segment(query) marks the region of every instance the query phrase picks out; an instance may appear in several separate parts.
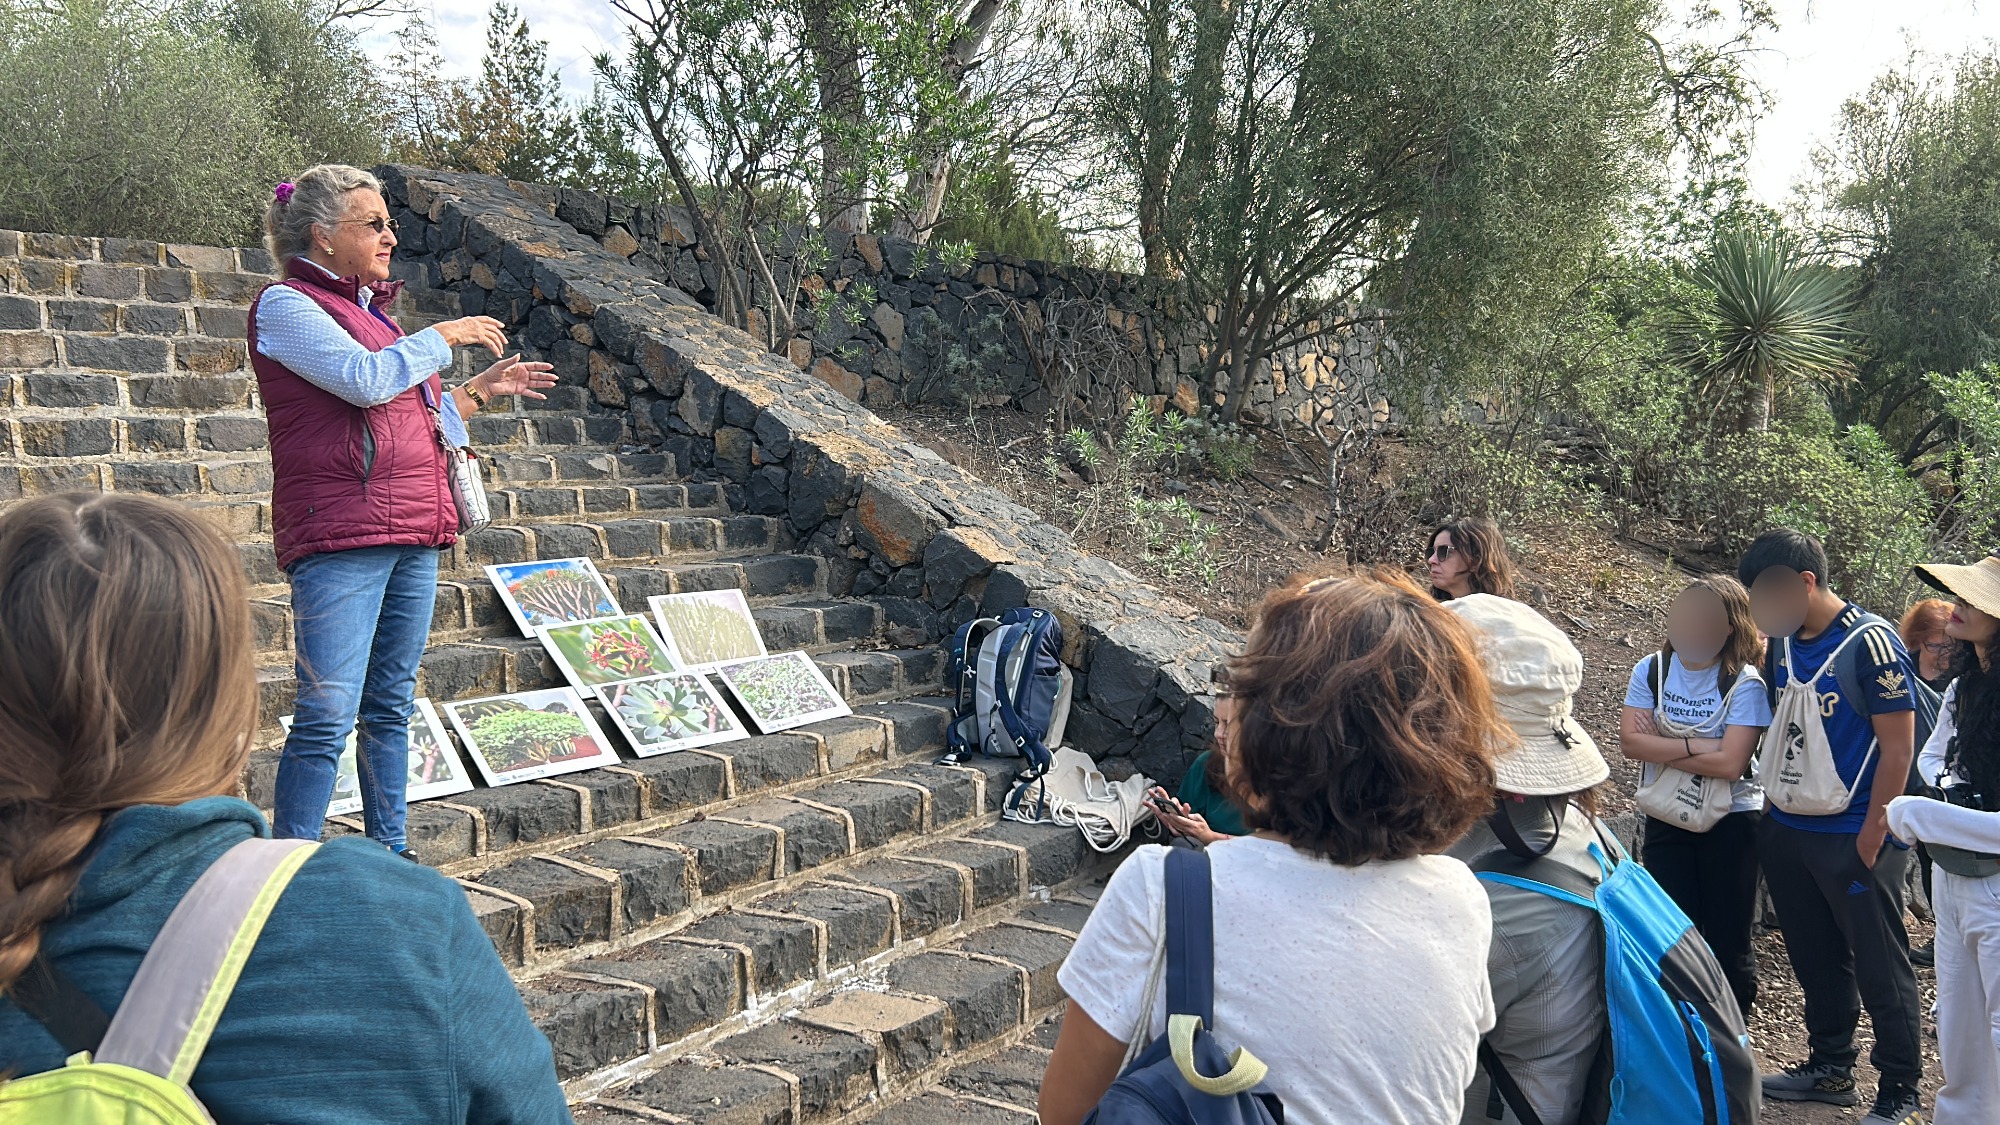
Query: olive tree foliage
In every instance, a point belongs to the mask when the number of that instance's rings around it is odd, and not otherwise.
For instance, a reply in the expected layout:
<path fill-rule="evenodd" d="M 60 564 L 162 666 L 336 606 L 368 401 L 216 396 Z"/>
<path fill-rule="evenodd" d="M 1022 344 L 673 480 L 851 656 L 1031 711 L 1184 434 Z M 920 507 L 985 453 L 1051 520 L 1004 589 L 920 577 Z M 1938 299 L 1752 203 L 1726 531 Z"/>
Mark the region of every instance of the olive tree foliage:
<path fill-rule="evenodd" d="M 372 119 L 365 104 L 353 98 L 358 62 L 339 5 L 255 0 L 235 8 L 125 0 L 0 3 L 0 182 L 0 225 L 36 230 L 229 244 L 251 240 L 272 186 L 310 159 L 372 160 Z M 277 45 L 296 31 L 285 58 Z"/>
<path fill-rule="evenodd" d="M 1091 42 L 1088 117 L 1133 214 L 1148 274 L 1180 278 L 1192 302 L 1215 309 L 1215 336 L 1198 379 L 1236 417 L 1258 366 L 1294 341 L 1389 316 L 1411 369 L 1463 385 L 1490 375 L 1498 338 L 1571 292 L 1642 193 L 1659 189 L 1662 167 L 1683 135 L 1707 137 L 1733 120 L 1744 94 L 1739 43 L 1670 42 L 1666 4 L 1650 0 L 1098 0 Z M 1759 9 L 1746 9 L 1745 22 L 1768 19 Z"/>
<path fill-rule="evenodd" d="M 1912 56 L 1843 106 L 1833 139 L 1814 153 L 1814 175 L 1806 201 L 1824 245 L 1851 267 L 1859 282 L 1860 326 L 1868 343 L 1855 380 L 1839 389 L 1831 401 L 1842 423 L 1866 422 L 1893 436 L 1905 464 L 1916 464 L 1965 427 L 1928 374 L 1969 371 L 2000 358 L 2000 195 L 1992 187 L 2000 178 L 2000 60 L 1990 46 L 1947 62 Z"/>
<path fill-rule="evenodd" d="M 384 153 L 386 119 L 377 93 L 381 76 L 355 42 L 356 21 L 400 12 L 400 6 L 387 0 L 195 0 L 172 9 L 173 21 L 192 36 L 221 36 L 243 49 L 255 71 L 267 81 L 274 121 L 295 139 L 302 166 L 332 161 L 366 167 L 379 162 Z"/>

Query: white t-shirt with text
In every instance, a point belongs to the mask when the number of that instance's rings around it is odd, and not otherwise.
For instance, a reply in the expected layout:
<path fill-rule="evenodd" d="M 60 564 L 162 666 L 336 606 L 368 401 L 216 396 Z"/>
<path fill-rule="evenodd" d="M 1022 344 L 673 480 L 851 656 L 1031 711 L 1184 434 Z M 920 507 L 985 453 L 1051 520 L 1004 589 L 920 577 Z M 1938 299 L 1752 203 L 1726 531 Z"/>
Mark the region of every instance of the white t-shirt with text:
<path fill-rule="evenodd" d="M 1743 668 L 1724 715 L 1719 661 L 1702 670 L 1688 670 L 1676 655 L 1670 659 L 1660 701 L 1654 702 L 1651 671 L 1658 652 L 1639 660 L 1631 673 L 1624 706 L 1650 711 L 1659 710 L 1677 725 L 1696 729 L 1700 738 L 1720 738 L 1725 726 L 1769 727 L 1773 714 L 1760 672 L 1754 667 Z M 1750 761 L 1751 777 L 1733 782 L 1731 812 L 1758 811 L 1764 807 L 1764 793 L 1754 777 L 1757 759 L 1754 751 Z M 1659 772 L 1657 763 L 1642 763 L 1642 785 L 1651 783 Z"/>
<path fill-rule="evenodd" d="M 1387 1125 L 1448 1125 L 1458 1122 L 1479 1039 L 1496 1021 L 1486 966 L 1491 924 L 1487 895 L 1466 865 L 1436 855 L 1342 867 L 1259 837 L 1239 837 L 1209 845 L 1214 886 L 1216 1037 L 1225 1048 L 1245 1047 L 1270 1067 L 1269 1086 L 1284 1102 L 1289 1125 L 1365 1122 Z M 1164 918 L 1164 846 L 1137 849 L 1114 874 L 1058 976 L 1075 1004 L 1121 1042 L 1133 1038 Z M 1148 1038 L 1165 1034 L 1164 985 L 1156 994 Z"/>

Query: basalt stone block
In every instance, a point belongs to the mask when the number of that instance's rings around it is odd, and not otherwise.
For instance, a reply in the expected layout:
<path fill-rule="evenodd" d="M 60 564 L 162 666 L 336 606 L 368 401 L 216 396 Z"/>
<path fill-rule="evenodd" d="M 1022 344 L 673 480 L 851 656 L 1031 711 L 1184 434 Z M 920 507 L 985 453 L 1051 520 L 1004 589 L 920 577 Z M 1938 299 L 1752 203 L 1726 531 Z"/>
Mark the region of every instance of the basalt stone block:
<path fill-rule="evenodd" d="M 854 964 L 886 951 L 892 943 L 894 915 L 888 900 L 877 894 L 825 885 L 818 885 L 757 900 L 752 904 L 756 909 L 811 918 L 823 923 L 826 931 L 826 959 L 830 968 Z"/>
<path fill-rule="evenodd" d="M 1153 699 L 1162 666 L 1173 662 L 1188 648 L 1188 636 L 1172 625 L 1159 621 L 1142 619 L 1122 622 L 1109 628 L 1091 647 L 1089 697 L 1107 717 L 1130 728 L 1147 704 Z"/>
<path fill-rule="evenodd" d="M 569 500 L 580 504 L 580 511 L 594 515 L 616 515 L 630 512 L 634 506 L 633 490 L 626 487 L 581 488 L 570 495 Z"/>
<path fill-rule="evenodd" d="M 192 299 L 192 271 L 179 268 L 145 268 L 143 272 L 143 287 L 146 297 L 153 301 L 167 303 L 182 303 Z"/>
<path fill-rule="evenodd" d="M 593 828 L 604 829 L 641 820 L 644 782 L 626 773 L 602 770 L 587 770 L 560 778 L 565 785 L 578 787 L 587 790 Z M 606 725 L 600 716 L 599 725 Z"/>
<path fill-rule="evenodd" d="M 1032 1114 L 1018 1112 L 982 1102 L 971 1101 L 933 1092 L 894 1104 L 870 1119 L 870 1125 L 1033 1125 L 1036 1119 Z"/>
<path fill-rule="evenodd" d="M 577 833 L 581 830 L 577 795 L 551 787 L 520 784 L 486 789 L 478 789 L 452 797 L 452 802 L 479 810 L 485 820 L 489 852 Z"/>
<path fill-rule="evenodd" d="M 203 337 L 186 337 L 172 341 L 175 369 L 203 375 L 217 375 L 241 370 L 248 362 L 246 340 L 214 339 Z"/>
<path fill-rule="evenodd" d="M 566 978 L 547 978 L 527 983 L 520 991 L 531 1017 L 553 1048 L 558 1079 L 566 1079 L 644 1054 L 647 1049 L 645 1034 L 646 1000 L 643 991 Z"/>
<path fill-rule="evenodd" d="M 889 747 L 888 733 L 883 724 L 861 716 L 852 716 L 819 721 L 809 728 L 821 741 L 825 751 L 828 772 L 839 772 L 865 761 L 878 761 L 886 758 Z"/>
<path fill-rule="evenodd" d="M 1023 824 L 1011 821 L 1003 821 L 974 833 L 973 839 L 989 839 L 1018 845 L 1027 848 L 1030 882 L 1052 887 L 1067 882 L 1083 873 L 1089 850 L 1080 833 L 1052 825 Z"/>
<path fill-rule="evenodd" d="M 1028 974 L 1030 1008 L 1035 1009 L 1047 1007 L 1064 999 L 1066 995 L 1057 980 L 1057 972 L 1073 944 L 1070 940 L 1046 931 L 1002 924 L 971 934 L 957 944 L 957 948 L 1002 958 L 1026 970 Z"/>
<path fill-rule="evenodd" d="M 727 814 L 733 818 L 771 825 L 784 831 L 785 869 L 787 873 L 806 870 L 847 855 L 849 850 L 846 828 L 837 816 L 800 803 L 788 801 L 766 801 L 734 809 Z"/>
<path fill-rule="evenodd" d="M 83 262 L 77 266 L 75 278 L 76 291 L 82 296 L 121 300 L 129 300 L 139 296 L 142 286 L 141 270 L 111 263 Z"/>
<path fill-rule="evenodd" d="M 1017 1046 L 986 1059 L 952 1068 L 939 1083 L 947 1089 L 1024 1106 L 1037 1104 L 1041 1082 L 1048 1064 L 1047 1053 L 1023 1046 Z"/>
<path fill-rule="evenodd" d="M 53 457 L 102 455 L 114 451 L 118 445 L 116 420 L 107 418 L 71 418 L 67 419 L 23 419 L 18 423 L 22 452 L 31 456 Z"/>
<path fill-rule="evenodd" d="M 777 852 L 777 833 L 773 830 L 710 820 L 705 820 L 674 827 L 651 835 L 693 850 L 697 857 L 699 886 L 703 894 L 711 895 L 772 878 Z"/>
<path fill-rule="evenodd" d="M 202 335 L 227 340 L 241 340 L 247 336 L 247 310 L 243 308 L 215 306 L 200 306 L 195 309 L 196 326 Z"/>
<path fill-rule="evenodd" d="M 525 420 L 515 417 L 482 413 L 466 419 L 469 435 L 478 446 L 513 445 L 525 444 L 526 439 Z"/>
<path fill-rule="evenodd" d="M 823 622 L 823 634 L 826 642 L 833 644 L 874 640 L 881 626 L 881 608 L 871 602 L 826 600 L 793 603 L 801 607 L 819 611 Z"/>
<path fill-rule="evenodd" d="M 115 302 L 94 300 L 52 300 L 47 303 L 48 327 L 59 332 L 107 333 L 117 331 L 119 306 Z M 37 328 L 39 323 L 8 324 L 12 328 Z M 131 331 L 160 335 L 167 333 L 135 327 Z M 29 306 L 31 311 L 34 303 L 23 298 L 12 298 Z"/>
<path fill-rule="evenodd" d="M 574 417 L 537 417 L 533 419 L 534 430 L 538 445 L 573 445 L 582 443 L 586 438 L 582 420 Z"/>
<path fill-rule="evenodd" d="M 525 954 L 524 946 L 526 915 L 519 905 L 497 896 L 484 893 L 472 888 L 465 888 L 468 902 L 481 926 L 494 946 L 502 961 L 509 966 L 518 967 L 524 963 Z"/>
<path fill-rule="evenodd" d="M 278 567 L 272 545 L 265 543 L 240 543 L 236 548 L 248 582 L 253 585 L 265 585 L 283 582 L 285 577 Z"/>
<path fill-rule="evenodd" d="M 137 407 L 194 411 L 215 411 L 248 406 L 251 384 L 248 378 L 227 375 L 209 376 L 179 375 L 146 375 L 127 380 L 131 403 Z M 159 343 L 164 347 L 165 342 L 130 338 L 112 338 L 111 342 Z M 162 368 L 128 368 L 113 366 L 111 370 L 158 370 Z M 81 366 L 103 366 L 99 364 L 77 364 Z"/>
<path fill-rule="evenodd" d="M 242 305 L 248 305 L 271 279 L 267 276 L 235 272 L 208 272 L 197 269 L 194 278 L 194 288 L 198 297 L 203 300 Z"/>
<path fill-rule="evenodd" d="M 1020 974 L 1008 967 L 940 953 L 924 953 L 890 966 L 888 981 L 898 990 L 943 1001 L 950 1009 L 953 1021 L 951 1044 L 959 1050 L 990 1040 L 1020 1025 L 1022 1016 L 1022 987 Z"/>
<path fill-rule="evenodd" d="M 170 305 L 147 304 L 134 304 L 125 306 L 122 317 L 124 331 L 140 334 L 164 336 L 178 336 L 188 332 L 186 312 L 182 307 Z M 66 325 L 71 330 L 89 330 L 74 324 Z"/>
<path fill-rule="evenodd" d="M 817 611 L 787 605 L 752 608 L 752 616 L 768 648 L 773 652 L 813 647 L 822 643 L 820 628 L 821 618 Z"/>
<path fill-rule="evenodd" d="M 587 960 L 576 966 L 578 970 L 641 983 L 654 989 L 656 1030 L 659 1041 L 665 1043 L 713 1025 L 742 1011 L 746 1004 L 745 975 L 740 956 L 734 950 L 663 939 L 649 942 L 608 958 Z"/>
<path fill-rule="evenodd" d="M 537 951 L 573 947 L 581 943 L 608 939 L 612 932 L 611 912 L 612 884 L 588 874 L 538 857 L 529 857 L 490 869 L 475 877 L 473 881 L 523 897 L 535 905 L 535 943 Z"/>
<path fill-rule="evenodd" d="M 732 760 L 738 794 L 745 794 L 817 775 L 820 771 L 820 758 L 817 743 L 802 735 L 786 733 L 753 737 L 747 740 L 723 744 L 710 748 L 719 753 L 726 753 Z"/>
<path fill-rule="evenodd" d="M 163 372 L 168 370 L 169 354 L 168 340 L 159 337 L 97 336 L 72 334 L 65 336 L 65 348 L 70 367 L 122 372 Z M 143 405 L 194 405 L 178 402 L 174 403 L 147 403 Z M 134 402 L 138 402 L 135 386 Z"/>
<path fill-rule="evenodd" d="M 648 810 L 655 815 L 701 805 L 724 798 L 725 766 L 721 759 L 704 754 L 675 753 L 625 762 L 624 767 L 642 776 L 648 788 Z"/>
<path fill-rule="evenodd" d="M 506 690 L 505 653 L 489 647 L 459 644 L 438 646 L 425 653 L 420 664 L 418 680 L 418 694 L 437 699 L 462 699 L 498 694 Z"/>
<path fill-rule="evenodd" d="M 31 368 L 53 366 L 56 361 L 56 337 L 40 332 L 0 332 L 0 368 Z"/>
<path fill-rule="evenodd" d="M 165 496 L 189 495 L 200 491 L 202 483 L 201 466 L 191 463 L 155 462 L 129 463 L 113 466 L 114 487 L 121 491 L 143 491 Z"/>
<path fill-rule="evenodd" d="M 946 520 L 914 492 L 903 488 L 881 486 L 871 481 L 862 488 L 856 504 L 856 538 L 859 545 L 880 556 L 892 566 L 902 567 L 921 561 L 932 536 L 944 528 Z"/>
<path fill-rule="evenodd" d="M 1062 899 L 1053 899 L 1049 902 L 1030 905 L 1018 914 L 1021 919 L 1056 927 L 1075 933 L 1080 933 L 1093 908 L 1087 903 L 1070 901 Z"/>
<path fill-rule="evenodd" d="M 630 930 L 678 913 L 688 907 L 694 875 L 689 869 L 689 857 L 676 850 L 611 839 L 597 842 L 571 853 L 572 857 L 597 867 L 616 872 L 621 880 L 624 929 Z"/>
<path fill-rule="evenodd" d="M 866 849 L 881 846 L 900 836 L 913 834 L 921 830 L 922 794 L 899 786 L 846 782 L 815 787 L 805 795 L 816 802 L 844 809 L 853 821 L 857 848 Z"/>
<path fill-rule="evenodd" d="M 941 684 L 944 673 L 944 653 L 942 647 L 923 647 L 925 648 L 893 650 L 887 654 L 895 659 L 900 666 L 904 682 L 909 685 L 932 684 Z"/>
<path fill-rule="evenodd" d="M 816 975 L 818 970 L 818 941 L 815 928 L 808 920 L 776 918 L 727 911 L 704 919 L 681 931 L 681 936 L 724 942 L 749 948 L 751 956 L 750 979 L 756 993 L 769 994 Z"/>
<path fill-rule="evenodd" d="M 25 296 L 0 296 L 0 329 L 11 330 L 35 330 L 43 327 L 43 315 L 41 304 Z M 47 327 L 62 328 L 67 326 L 54 324 L 53 320 Z"/>
<path fill-rule="evenodd" d="M 831 666 L 841 669 L 839 676 L 830 677 L 838 685 L 844 685 L 843 694 L 851 701 L 888 695 L 898 689 L 900 664 L 893 655 L 880 652 L 846 652 L 826 654 L 815 659 L 824 667 Z"/>
<path fill-rule="evenodd" d="M 651 558 L 661 554 L 663 545 L 661 520 L 653 519 L 606 520 L 600 525 L 610 558 Z"/>
<path fill-rule="evenodd" d="M 902 934 L 905 940 L 929 934 L 961 920 L 965 906 L 962 886 L 957 873 L 933 866 L 886 859 L 865 864 L 849 872 L 848 880 L 894 892 L 900 901 Z"/>
<path fill-rule="evenodd" d="M 59 296 L 69 294 L 75 266 L 64 262 L 21 259 L 15 263 L 15 291 L 27 294 Z"/>
<path fill-rule="evenodd" d="M 201 419 L 197 425 L 197 441 L 203 449 L 220 452 L 238 452 L 267 449 L 269 444 L 268 426 L 264 418 L 247 416 L 214 416 Z"/>
<path fill-rule="evenodd" d="M 166 260 L 171 265 L 183 268 L 211 271 L 232 271 L 236 264 L 233 252 L 227 248 L 194 245 L 170 244 L 166 248 Z"/>
<path fill-rule="evenodd" d="M 857 709 L 858 713 L 887 720 L 892 731 L 893 753 L 900 756 L 944 748 L 945 734 L 952 712 L 950 702 L 940 699 L 935 702 L 912 700 L 868 704 Z"/>
<path fill-rule="evenodd" d="M 557 478 L 566 481 L 585 481 L 614 479 L 631 475 L 625 464 L 630 458 L 599 453 L 553 452 L 552 456 L 557 472 Z"/>
<path fill-rule="evenodd" d="M 970 770 L 923 763 L 905 766 L 880 776 L 886 779 L 910 782 L 920 785 L 930 792 L 933 825 L 949 825 L 986 811 L 981 803 L 981 783 L 992 784 L 989 780 Z"/>
<path fill-rule="evenodd" d="M 695 517 L 673 517 L 661 522 L 665 530 L 667 548 L 670 553 L 712 553 L 719 549 L 719 523 L 715 519 Z"/>
<path fill-rule="evenodd" d="M 814 1027 L 788 1020 L 782 1020 L 724 1040 L 714 1046 L 716 1055 L 736 1061 L 776 1066 L 799 1078 L 800 1113 L 813 1117 L 835 1114 L 855 1106 L 874 1093 L 875 1047 L 861 1036 Z"/>
<path fill-rule="evenodd" d="M 824 561 L 809 555 L 770 555 L 745 559 L 740 562 L 745 592 L 752 597 L 778 597 L 822 591 L 825 576 Z"/>
<path fill-rule="evenodd" d="M 282 752 L 278 749 L 252 750 L 242 778 L 245 799 L 260 809 L 273 808 L 275 797 L 275 779 Z"/>
<path fill-rule="evenodd" d="M 777 544 L 775 522 L 765 516 L 729 516 L 718 521 L 718 537 L 719 549 L 734 551 L 761 551 L 775 548 Z"/>
<path fill-rule="evenodd" d="M 641 1080 L 609 1095 L 637 1102 L 697 1125 L 793 1125 L 791 1086 L 767 1072 L 738 1067 L 712 1067 L 696 1062 L 674 1062 Z"/>
<path fill-rule="evenodd" d="M 162 259 L 162 245 L 155 241 L 108 237 L 100 240 L 100 256 L 103 261 L 127 264 L 158 265 Z"/>
<path fill-rule="evenodd" d="M 475 854 L 475 828 L 472 818 L 462 811 L 440 807 L 425 801 L 409 805 L 407 825 L 409 845 L 429 864 L 435 866 L 470 858 Z"/>
<path fill-rule="evenodd" d="M 205 466 L 208 487 L 218 493 L 234 495 L 268 492 L 272 487 L 273 466 L 268 459 L 258 458 L 253 460 L 208 462 Z"/>
<path fill-rule="evenodd" d="M 459 540 L 471 565 L 480 566 L 528 561 L 537 558 L 534 542 L 529 532 L 521 528 L 498 526 L 491 526 L 468 533 Z"/>
<path fill-rule="evenodd" d="M 1021 877 L 1018 855 L 1010 850 L 967 840 L 945 840 L 923 846 L 910 853 L 925 858 L 942 860 L 965 867 L 970 871 L 974 906 L 980 909 L 1018 898 L 1026 889 Z"/>
<path fill-rule="evenodd" d="M 787 514 L 800 535 L 808 533 L 829 519 L 836 518 L 846 511 L 853 487 L 853 479 L 845 466 L 816 449 L 795 450 L 790 463 L 790 492 Z"/>
<path fill-rule="evenodd" d="M 983 578 L 999 565 L 1016 561 L 1015 553 L 995 540 L 990 533 L 976 527 L 961 527 L 942 530 L 932 537 L 926 546 L 922 560 L 926 594 L 930 605 L 942 611 L 959 597 L 970 583 Z"/>

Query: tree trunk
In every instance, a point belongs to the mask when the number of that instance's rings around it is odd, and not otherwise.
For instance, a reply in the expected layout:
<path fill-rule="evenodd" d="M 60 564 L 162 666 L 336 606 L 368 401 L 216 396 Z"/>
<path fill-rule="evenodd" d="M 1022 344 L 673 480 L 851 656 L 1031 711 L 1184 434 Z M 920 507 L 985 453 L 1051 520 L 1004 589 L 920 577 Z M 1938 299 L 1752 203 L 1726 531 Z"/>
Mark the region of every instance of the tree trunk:
<path fill-rule="evenodd" d="M 1145 37 L 1148 56 L 1149 83 L 1142 109 L 1141 158 L 1137 205 L 1138 234 L 1142 244 L 1146 275 L 1158 277 L 1172 276 L 1173 270 L 1165 236 L 1166 206 L 1174 148 L 1180 134 L 1178 110 L 1174 98 L 1172 12 L 1170 0 L 1151 0 L 1146 10 Z"/>
<path fill-rule="evenodd" d="M 822 229 L 860 233 L 868 231 L 868 209 L 865 199 L 865 171 L 856 140 L 864 126 L 859 50 L 843 23 L 846 5 L 810 2 L 804 6 L 809 41 L 815 64 L 821 126 L 821 170 L 818 207 Z"/>
<path fill-rule="evenodd" d="M 892 223 L 891 233 L 921 244 L 928 243 L 932 228 L 938 223 L 954 164 L 948 153 L 940 153 L 928 167 L 910 173 L 905 188 L 905 200 L 918 200 L 915 214 L 898 213 Z M 1006 0 L 973 0 L 971 8 L 963 15 L 959 34 L 954 37 L 944 61 L 947 75 L 955 91 L 963 93 L 966 74 L 976 61 L 1000 15 L 1006 10 Z"/>

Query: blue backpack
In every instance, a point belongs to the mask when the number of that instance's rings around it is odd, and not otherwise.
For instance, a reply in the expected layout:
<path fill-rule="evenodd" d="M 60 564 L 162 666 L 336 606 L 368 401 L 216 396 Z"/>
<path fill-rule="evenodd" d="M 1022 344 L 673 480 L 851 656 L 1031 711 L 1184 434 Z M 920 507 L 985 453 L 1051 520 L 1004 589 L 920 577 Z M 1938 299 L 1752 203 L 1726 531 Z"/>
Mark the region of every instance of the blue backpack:
<path fill-rule="evenodd" d="M 949 644 L 947 678 L 955 694 L 953 719 L 947 731 L 947 752 L 940 762 L 956 763 L 973 753 L 1025 759 L 1023 778 L 1039 777 L 1049 768 L 1053 747 L 1060 745 L 1070 707 L 1073 677 L 1060 658 L 1064 640 L 1062 629 L 1052 612 L 1036 608 L 1016 608 L 997 618 L 980 618 L 959 627 Z"/>
<path fill-rule="evenodd" d="M 1591 850 L 1603 877 L 1596 883 L 1559 864 L 1538 862 L 1507 851 L 1494 852 L 1473 864 L 1479 879 L 1546 895 L 1598 913 L 1604 929 L 1605 997 L 1610 1032 L 1593 1067 L 1583 1120 L 1614 1125 L 1755 1125 L 1762 1096 L 1745 1020 L 1714 956 L 1687 917 L 1641 865 L 1629 861 L 1600 823 Z M 1524 1125 L 1543 1125 L 1496 1054 L 1482 1041 L 1479 1055 L 1496 1091 Z M 1496 1104 L 1487 1116 L 1499 1117 Z"/>
<path fill-rule="evenodd" d="M 1214 951 L 1211 871 L 1208 854 L 1200 849 L 1171 848 L 1165 858 L 1166 972 L 1167 1036 L 1153 1041 L 1125 1068 L 1087 1118 L 1083 1125 L 1283 1125 L 1284 1109 L 1274 1093 L 1258 1090 L 1268 1068 L 1243 1048 L 1227 1054 L 1212 1036 Z"/>

